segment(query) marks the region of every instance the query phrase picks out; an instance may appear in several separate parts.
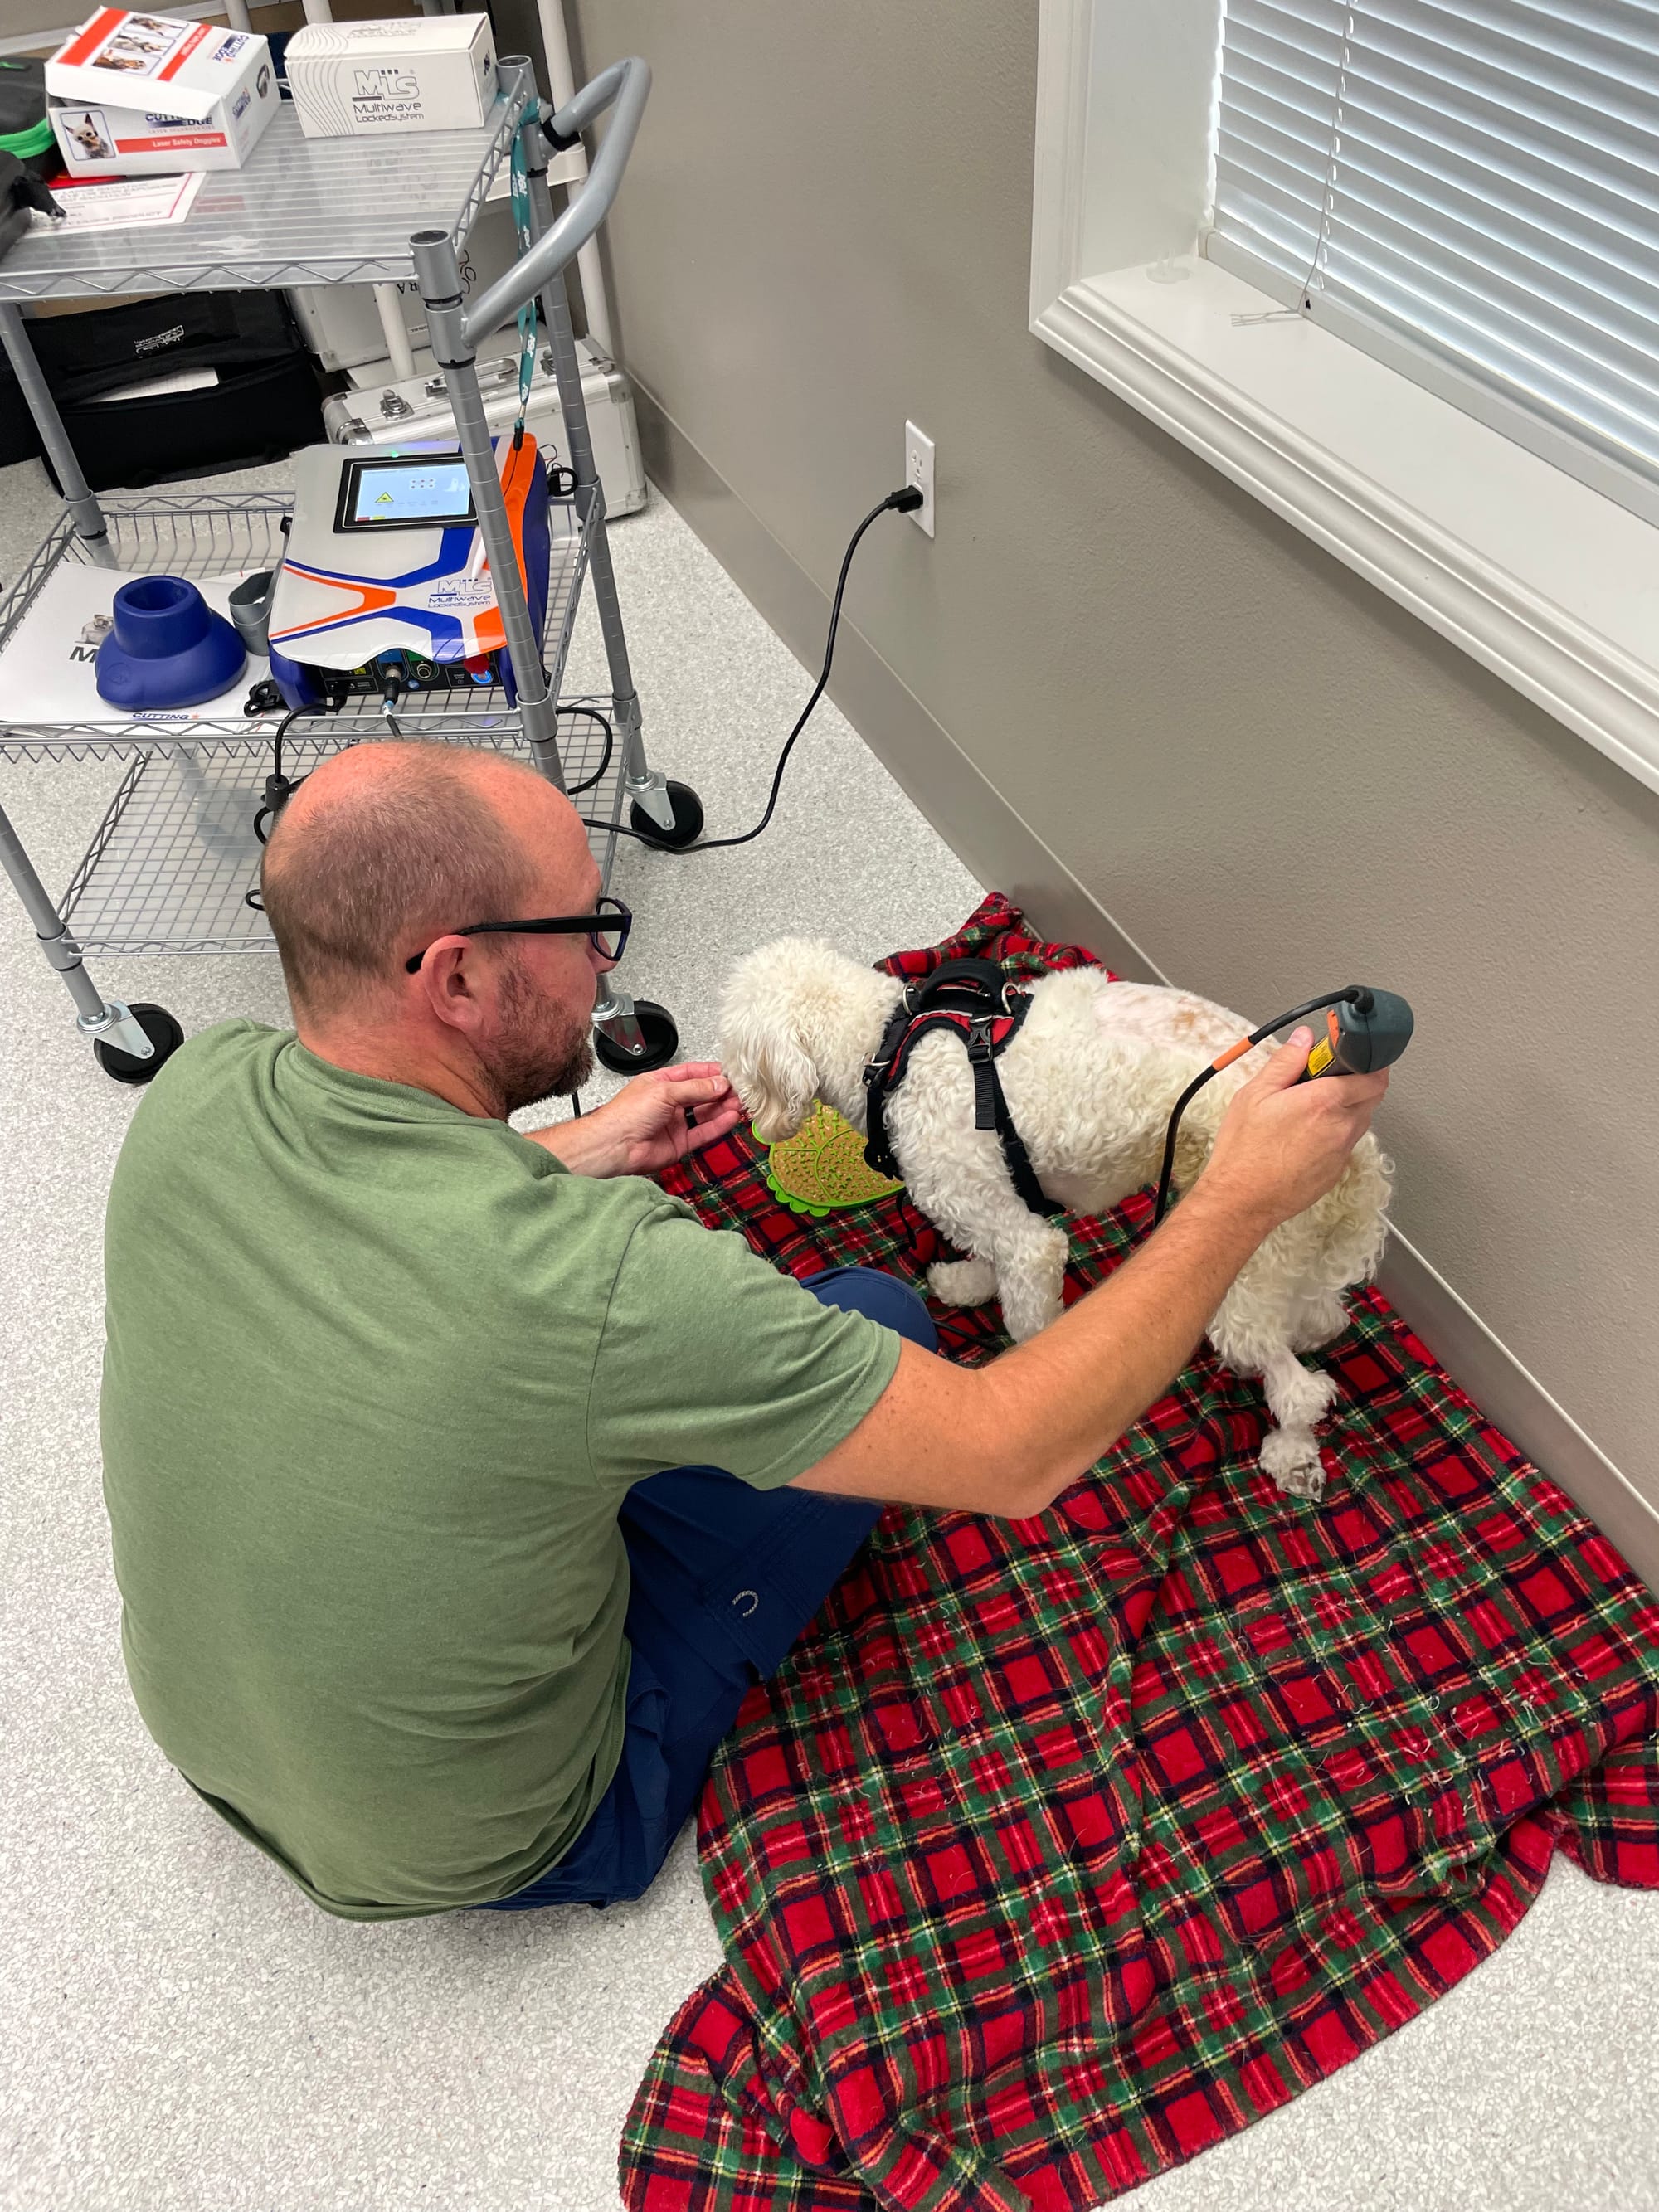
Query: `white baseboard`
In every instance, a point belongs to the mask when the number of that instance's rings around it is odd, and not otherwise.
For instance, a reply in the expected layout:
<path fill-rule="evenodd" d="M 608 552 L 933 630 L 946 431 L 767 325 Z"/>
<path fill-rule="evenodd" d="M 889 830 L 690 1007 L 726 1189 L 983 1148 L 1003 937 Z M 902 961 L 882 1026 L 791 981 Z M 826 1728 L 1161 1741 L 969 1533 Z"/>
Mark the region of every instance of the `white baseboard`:
<path fill-rule="evenodd" d="M 924 814 L 981 882 L 1004 890 L 1053 939 L 1087 943 L 1118 973 L 1145 981 L 1170 980 L 1050 849 L 851 623 L 843 619 L 830 695 Z M 1659 1512 L 1418 1251 L 1396 1233 L 1391 1236 L 1379 1284 L 1402 1316 L 1490 1419 L 1601 1528 L 1652 1589 L 1659 1594 Z M 635 386 L 648 472 L 769 623 L 810 669 L 817 667 L 828 610 L 827 596 L 643 389 Z"/>

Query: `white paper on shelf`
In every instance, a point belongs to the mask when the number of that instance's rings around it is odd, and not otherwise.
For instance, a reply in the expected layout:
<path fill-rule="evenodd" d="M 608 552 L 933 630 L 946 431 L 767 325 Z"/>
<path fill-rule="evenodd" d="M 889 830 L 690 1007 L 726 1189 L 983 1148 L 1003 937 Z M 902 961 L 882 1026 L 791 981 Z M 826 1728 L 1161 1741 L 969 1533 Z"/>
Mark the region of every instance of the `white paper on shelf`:
<path fill-rule="evenodd" d="M 172 374 L 141 380 L 109 392 L 89 395 L 86 404 L 100 404 L 217 387 L 219 378 L 217 368 L 210 368 L 180 370 Z"/>
<path fill-rule="evenodd" d="M 0 658 L 0 686 L 7 723 L 125 726 L 140 720 L 158 728 L 204 720 L 240 722 L 249 689 L 270 672 L 267 660 L 250 655 L 234 685 L 211 701 L 188 708 L 137 714 L 112 705 L 98 695 L 95 680 L 95 645 L 84 641 L 82 633 L 96 615 L 110 616 L 115 592 L 123 584 L 155 571 L 125 572 L 64 560 L 47 578 Z M 240 570 L 212 580 L 194 579 L 210 606 L 228 616 L 230 592 L 250 570 Z"/>
<path fill-rule="evenodd" d="M 60 220 L 35 210 L 30 217 L 33 228 L 63 233 L 84 233 L 184 222 L 202 185 L 204 173 L 198 170 L 189 173 L 58 183 L 49 187 L 64 214 Z"/>

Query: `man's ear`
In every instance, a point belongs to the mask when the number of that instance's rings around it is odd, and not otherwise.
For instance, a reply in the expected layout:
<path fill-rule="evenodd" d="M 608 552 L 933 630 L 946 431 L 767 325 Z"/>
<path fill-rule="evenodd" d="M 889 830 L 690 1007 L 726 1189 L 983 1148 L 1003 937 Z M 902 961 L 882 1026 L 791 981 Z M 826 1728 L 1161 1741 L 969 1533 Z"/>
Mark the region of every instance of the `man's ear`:
<path fill-rule="evenodd" d="M 471 1036 L 479 1027 L 485 1011 L 476 988 L 480 976 L 472 940 L 458 935 L 437 940 L 428 950 L 416 976 L 411 979 L 424 995 L 428 1008 L 441 1023 Z"/>

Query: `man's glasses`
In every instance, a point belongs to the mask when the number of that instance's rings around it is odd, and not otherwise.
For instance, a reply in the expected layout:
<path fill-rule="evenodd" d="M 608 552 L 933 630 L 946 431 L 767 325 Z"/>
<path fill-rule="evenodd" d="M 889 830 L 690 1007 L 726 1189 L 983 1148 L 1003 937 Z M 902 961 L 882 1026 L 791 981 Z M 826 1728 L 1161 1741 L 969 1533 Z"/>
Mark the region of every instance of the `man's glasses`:
<path fill-rule="evenodd" d="M 477 922 L 444 934 L 471 936 L 487 933 L 580 934 L 586 935 L 596 955 L 607 966 L 614 966 L 623 957 L 633 920 L 630 908 L 620 899 L 605 896 L 597 900 L 593 913 L 580 916 Z M 418 973 L 429 945 L 405 961 L 406 973 Z"/>

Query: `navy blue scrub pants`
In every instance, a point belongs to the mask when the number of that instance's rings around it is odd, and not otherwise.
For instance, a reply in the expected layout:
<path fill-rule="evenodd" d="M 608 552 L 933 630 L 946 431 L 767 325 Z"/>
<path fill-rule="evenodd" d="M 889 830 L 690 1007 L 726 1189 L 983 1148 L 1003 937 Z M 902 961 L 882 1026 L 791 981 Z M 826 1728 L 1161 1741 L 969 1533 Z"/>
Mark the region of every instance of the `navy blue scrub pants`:
<path fill-rule="evenodd" d="M 569 1902 L 602 1905 L 639 1897 L 655 1876 L 701 1793 L 713 1757 L 752 1683 L 775 1673 L 876 1522 L 878 1504 L 788 1488 L 757 1491 L 720 1469 L 693 1466 L 669 1470 L 633 1486 L 619 1514 L 632 1575 L 625 1629 L 632 1651 L 624 1745 L 616 1776 L 566 1857 L 521 1891 L 480 1909 L 521 1910 Z M 822 1302 L 865 1314 L 931 1351 L 936 1333 L 921 1298 L 895 1278 L 872 1269 L 848 1268 L 821 1274 L 805 1284 Z"/>

